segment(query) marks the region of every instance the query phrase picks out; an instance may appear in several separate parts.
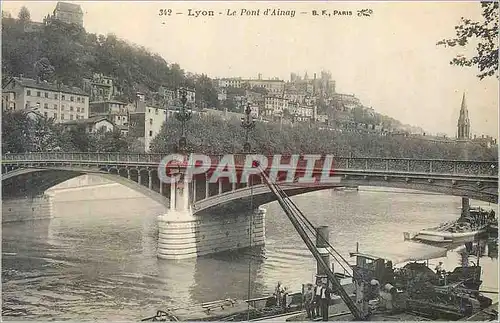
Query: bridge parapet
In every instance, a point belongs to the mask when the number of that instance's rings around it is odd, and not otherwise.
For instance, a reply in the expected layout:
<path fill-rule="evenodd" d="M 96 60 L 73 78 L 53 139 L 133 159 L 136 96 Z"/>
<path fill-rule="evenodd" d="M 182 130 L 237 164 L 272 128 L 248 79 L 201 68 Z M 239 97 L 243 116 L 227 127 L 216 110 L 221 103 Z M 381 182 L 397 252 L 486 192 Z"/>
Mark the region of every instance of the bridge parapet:
<path fill-rule="evenodd" d="M 498 177 L 498 161 L 474 161 L 460 160 L 426 159 L 386 158 L 344 157 L 332 157 L 333 169 L 342 170 L 353 170 L 376 171 L 402 173 L 416 173 L 447 174 L 477 176 L 494 176 Z M 161 154 L 134 154 L 112 153 L 79 153 L 57 152 L 35 152 L 37 153 L 13 154 L 4 154 L 2 157 L 2 163 L 17 162 L 46 162 L 69 163 L 73 162 L 94 163 L 110 163 L 133 164 L 158 165 L 165 155 Z M 244 165 L 246 154 L 235 154 L 234 157 L 236 165 Z M 222 156 L 211 156 L 212 162 L 219 162 Z M 273 156 L 267 156 L 268 160 L 272 160 Z M 283 155 L 282 160 L 287 159 Z"/>

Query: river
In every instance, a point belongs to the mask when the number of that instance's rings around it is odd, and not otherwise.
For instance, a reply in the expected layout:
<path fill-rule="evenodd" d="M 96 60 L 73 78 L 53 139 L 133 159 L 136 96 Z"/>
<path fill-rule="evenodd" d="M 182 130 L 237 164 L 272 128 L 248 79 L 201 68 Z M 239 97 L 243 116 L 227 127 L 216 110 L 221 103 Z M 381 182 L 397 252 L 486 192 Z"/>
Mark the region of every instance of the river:
<path fill-rule="evenodd" d="M 91 191 L 73 191 L 69 197 L 62 193 L 55 194 L 53 219 L 2 224 L 2 282 L 3 320 L 136 320 L 149 316 L 166 307 L 183 307 L 193 303 L 228 298 L 246 298 L 248 293 L 249 261 L 251 256 L 251 297 L 268 295 L 279 281 L 292 290 L 300 290 L 302 283 L 311 281 L 315 271 L 315 261 L 276 202 L 266 204 L 266 247 L 179 261 L 158 260 L 156 256 L 156 216 L 165 211 L 162 207 L 149 199 L 134 195 L 118 198 L 112 196 L 124 196 L 117 190 L 105 187 Z M 329 225 L 331 230 L 330 240 L 332 245 L 347 258 L 350 251 L 354 251 L 357 241 L 362 251 L 363 246 L 387 246 L 403 240 L 403 231 L 414 231 L 455 219 L 460 211 L 460 198 L 440 195 L 417 194 L 400 190 L 361 188 L 359 192 L 320 191 L 292 198 L 314 225 Z M 483 290 L 498 290 L 498 258 L 485 255 L 480 259 L 483 270 Z M 444 262 L 448 271 L 458 265 L 460 256 L 455 252 L 450 252 Z M 492 208 L 497 206 L 473 201 L 472 206 L 480 205 Z"/>

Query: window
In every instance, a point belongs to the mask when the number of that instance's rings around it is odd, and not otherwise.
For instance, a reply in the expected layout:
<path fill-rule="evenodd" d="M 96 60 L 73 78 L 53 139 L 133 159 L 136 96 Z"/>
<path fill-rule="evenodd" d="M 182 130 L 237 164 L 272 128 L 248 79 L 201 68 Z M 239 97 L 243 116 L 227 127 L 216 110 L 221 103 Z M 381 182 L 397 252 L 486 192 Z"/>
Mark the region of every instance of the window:
<path fill-rule="evenodd" d="M 81 111 L 83 114 L 84 112 L 84 108 L 82 106 Z"/>
<path fill-rule="evenodd" d="M 64 120 L 65 118 L 64 114 L 61 114 L 61 120 Z"/>
<path fill-rule="evenodd" d="M 74 118 L 73 114 L 70 114 L 70 120 L 73 120 Z"/>
<path fill-rule="evenodd" d="M 54 109 L 57 110 L 57 104 L 54 104 Z"/>
<path fill-rule="evenodd" d="M 31 96 L 31 91 L 29 90 L 27 90 L 27 96 Z"/>
<path fill-rule="evenodd" d="M 84 103 L 85 102 L 85 98 L 81 98 L 81 102 Z"/>
<path fill-rule="evenodd" d="M 70 98 L 70 101 L 74 102 L 72 101 L 74 101 L 74 97 L 72 95 Z"/>
<path fill-rule="evenodd" d="M 152 126 L 153 123 L 153 119 L 150 119 L 150 123 Z"/>
<path fill-rule="evenodd" d="M 44 109 L 48 109 L 48 103 L 45 103 L 44 105 Z"/>
<path fill-rule="evenodd" d="M 65 108 L 65 105 L 61 105 L 61 110 L 62 112 Z"/>
<path fill-rule="evenodd" d="M 37 91 L 37 97 L 40 97 L 41 96 L 41 92 L 39 91 Z"/>
<path fill-rule="evenodd" d="M 164 114 L 166 114 L 166 110 L 163 110 Z"/>
<path fill-rule="evenodd" d="M 57 113 L 53 113 L 54 120 L 55 119 L 57 119 Z"/>
<path fill-rule="evenodd" d="M 48 112 L 44 112 L 44 117 L 47 118 L 48 116 Z"/>
<path fill-rule="evenodd" d="M 80 112 L 80 107 L 77 107 L 77 112 Z"/>
<path fill-rule="evenodd" d="M 44 94 L 46 99 L 47 98 L 49 97 L 48 92 L 45 92 Z"/>
<path fill-rule="evenodd" d="M 26 108 L 32 107 L 31 106 L 31 102 L 30 101 L 26 101 Z"/>
<path fill-rule="evenodd" d="M 64 100 L 65 100 L 65 95 L 61 95 L 61 99 Z"/>
<path fill-rule="evenodd" d="M 70 111 L 74 111 L 74 110 L 73 106 L 70 106 Z"/>
<path fill-rule="evenodd" d="M 58 99 L 58 94 L 54 94 L 54 98 L 57 99 Z"/>
<path fill-rule="evenodd" d="M 148 112 L 151 113 L 151 109 L 148 109 Z"/>
<path fill-rule="evenodd" d="M 153 131 L 149 131 L 149 135 L 150 137 L 153 136 Z"/>
<path fill-rule="evenodd" d="M 77 97 L 77 102 L 80 102 L 80 97 Z"/>

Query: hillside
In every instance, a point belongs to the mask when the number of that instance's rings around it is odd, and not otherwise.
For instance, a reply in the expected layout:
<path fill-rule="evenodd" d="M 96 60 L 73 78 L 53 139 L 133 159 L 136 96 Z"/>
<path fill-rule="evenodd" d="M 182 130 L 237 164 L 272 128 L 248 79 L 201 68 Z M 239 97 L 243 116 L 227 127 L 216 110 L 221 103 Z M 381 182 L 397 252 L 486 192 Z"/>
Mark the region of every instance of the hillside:
<path fill-rule="evenodd" d="M 210 79 L 204 75 L 187 75 L 178 64 L 169 64 L 161 56 L 151 53 L 143 47 L 130 43 L 111 34 L 106 36 L 88 33 L 81 27 L 74 25 L 68 25 L 55 21 L 39 30 L 26 32 L 29 22 L 25 22 L 15 19 L 2 17 L 2 74 L 15 76 L 22 74 L 26 77 L 34 78 L 39 77 L 48 81 L 57 80 L 66 84 L 81 87 L 83 78 L 89 78 L 95 73 L 101 73 L 115 78 L 117 84 L 122 90 L 124 94 L 123 100 L 128 99 L 135 99 L 135 92 L 140 91 L 146 93 L 156 92 L 161 85 L 172 87 L 185 86 L 196 87 L 199 99 L 203 100 L 213 107 L 217 105 L 217 94 Z"/>

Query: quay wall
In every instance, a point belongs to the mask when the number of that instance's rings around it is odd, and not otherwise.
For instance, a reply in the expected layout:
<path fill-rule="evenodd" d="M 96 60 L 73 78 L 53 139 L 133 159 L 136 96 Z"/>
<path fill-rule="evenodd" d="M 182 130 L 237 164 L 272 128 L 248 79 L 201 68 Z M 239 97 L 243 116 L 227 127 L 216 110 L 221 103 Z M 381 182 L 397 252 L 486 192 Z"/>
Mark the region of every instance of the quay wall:
<path fill-rule="evenodd" d="M 50 219 L 53 215 L 53 199 L 51 196 L 44 194 L 43 196 L 30 198 L 24 198 L 2 199 L 2 223 L 11 222 Z"/>

